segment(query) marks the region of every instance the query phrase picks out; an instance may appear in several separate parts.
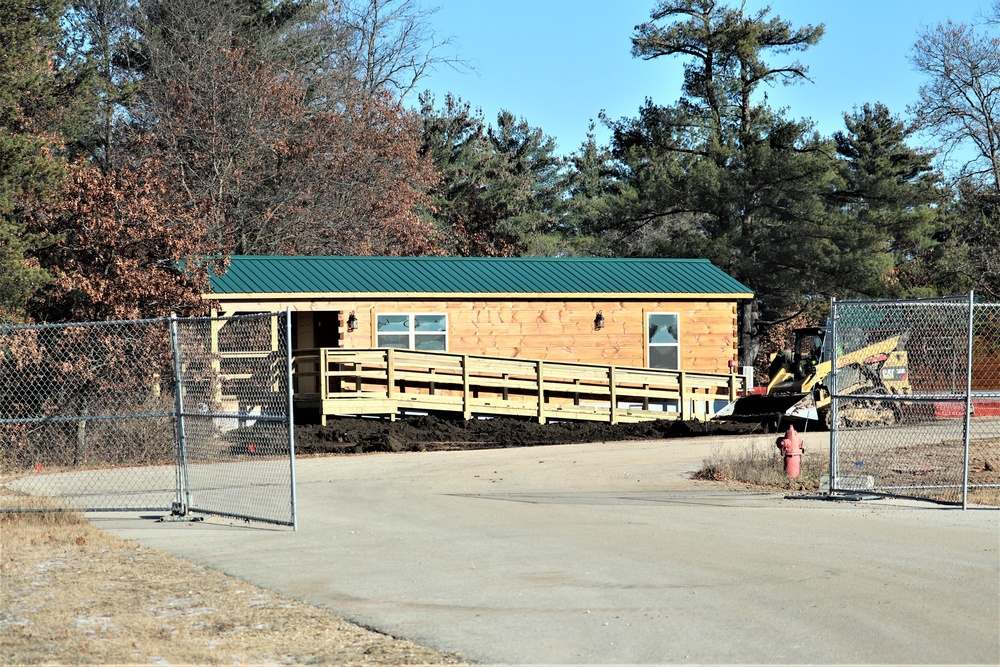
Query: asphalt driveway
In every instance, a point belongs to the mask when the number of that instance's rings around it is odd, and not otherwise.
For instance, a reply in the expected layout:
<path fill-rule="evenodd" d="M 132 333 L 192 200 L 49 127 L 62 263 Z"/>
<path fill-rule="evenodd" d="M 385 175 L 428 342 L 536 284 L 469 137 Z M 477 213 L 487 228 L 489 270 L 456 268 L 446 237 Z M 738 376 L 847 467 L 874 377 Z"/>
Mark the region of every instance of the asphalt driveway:
<path fill-rule="evenodd" d="M 841 664 L 900 663 L 1000 663 L 1000 511 L 980 509 L 965 511 L 918 502 L 881 500 L 852 503 L 784 499 L 781 495 L 726 491 L 687 478 L 715 448 L 746 446 L 740 439 L 687 439 L 462 452 L 411 453 L 308 459 L 298 461 L 299 531 L 210 520 L 200 523 L 158 523 L 132 515 L 90 515 L 100 528 L 328 609 L 347 619 L 479 662 L 514 664 L 804 663 Z M 773 435 L 758 441 L 773 447 Z"/>

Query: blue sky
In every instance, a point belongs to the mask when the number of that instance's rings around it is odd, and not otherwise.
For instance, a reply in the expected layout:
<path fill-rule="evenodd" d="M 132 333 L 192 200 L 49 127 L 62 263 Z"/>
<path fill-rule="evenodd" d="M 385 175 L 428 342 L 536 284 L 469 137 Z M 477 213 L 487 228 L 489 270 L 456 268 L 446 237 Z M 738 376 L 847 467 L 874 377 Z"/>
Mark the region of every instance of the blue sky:
<path fill-rule="evenodd" d="M 499 111 L 504 108 L 555 138 L 563 155 L 575 151 L 585 138 L 588 122 L 604 110 L 612 119 L 634 116 L 647 95 L 660 104 L 672 103 L 680 94 L 681 60 L 662 58 L 650 62 L 632 58 L 630 41 L 635 25 L 647 21 L 655 0 L 428 0 L 428 5 L 440 7 L 430 20 L 438 36 L 453 38 L 459 56 L 474 63 L 477 72 L 454 72 L 444 67 L 424 80 L 419 90 L 430 89 L 440 102 L 449 91 L 482 110 L 487 121 L 493 123 Z M 811 117 L 826 136 L 843 128 L 843 113 L 867 102 L 883 102 L 897 116 L 916 100 L 922 77 L 913 71 L 907 57 L 919 31 L 943 21 L 969 22 L 989 8 L 990 0 L 837 0 L 826 2 L 771 0 L 772 13 L 792 22 L 794 27 L 823 23 L 827 31 L 818 45 L 796 55 L 814 82 L 767 90 L 772 106 L 788 106 L 792 117 Z M 746 9 L 754 12 L 769 3 L 747 0 Z M 598 122 L 598 139 L 605 144 L 608 136 Z M 770 62 L 780 64 L 782 56 L 772 56 Z"/>

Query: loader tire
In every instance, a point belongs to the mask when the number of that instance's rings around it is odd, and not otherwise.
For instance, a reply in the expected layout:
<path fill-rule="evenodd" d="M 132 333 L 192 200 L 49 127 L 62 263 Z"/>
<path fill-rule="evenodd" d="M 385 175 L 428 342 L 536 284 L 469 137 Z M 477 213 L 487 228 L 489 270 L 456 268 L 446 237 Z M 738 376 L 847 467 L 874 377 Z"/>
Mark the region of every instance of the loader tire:
<path fill-rule="evenodd" d="M 828 407 L 818 411 L 819 420 L 823 427 L 828 431 L 832 431 L 832 410 Z M 843 415 L 838 415 L 839 428 L 845 428 L 850 425 Z"/>
<path fill-rule="evenodd" d="M 892 426 L 900 422 L 901 418 L 901 413 L 899 405 L 894 402 L 886 401 L 884 405 L 887 413 L 881 422 L 887 426 Z M 885 386 L 874 388 L 872 393 L 882 395 L 889 397 L 893 396 Z"/>

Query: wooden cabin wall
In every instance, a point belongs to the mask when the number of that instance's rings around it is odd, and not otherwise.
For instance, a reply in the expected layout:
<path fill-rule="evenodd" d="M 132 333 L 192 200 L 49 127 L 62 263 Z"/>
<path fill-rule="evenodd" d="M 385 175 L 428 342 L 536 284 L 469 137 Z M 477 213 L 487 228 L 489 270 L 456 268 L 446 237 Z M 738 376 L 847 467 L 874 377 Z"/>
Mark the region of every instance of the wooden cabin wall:
<path fill-rule="evenodd" d="M 718 373 L 730 373 L 729 363 L 737 356 L 736 304 L 732 301 L 692 300 L 660 301 L 612 301 L 590 300 L 550 301 L 519 299 L 460 301 L 453 300 L 275 301 L 227 303 L 223 297 L 219 302 L 223 312 L 243 312 L 292 309 L 299 311 L 339 311 L 341 315 L 341 348 L 366 348 L 375 346 L 375 319 L 378 314 L 446 313 L 448 317 L 448 351 L 457 353 L 634 366 L 646 366 L 646 313 L 679 313 L 681 370 Z M 352 311 L 357 318 L 358 326 L 354 332 L 346 332 L 346 319 Z M 594 318 L 599 310 L 604 315 L 605 327 L 600 331 L 594 329 Z"/>

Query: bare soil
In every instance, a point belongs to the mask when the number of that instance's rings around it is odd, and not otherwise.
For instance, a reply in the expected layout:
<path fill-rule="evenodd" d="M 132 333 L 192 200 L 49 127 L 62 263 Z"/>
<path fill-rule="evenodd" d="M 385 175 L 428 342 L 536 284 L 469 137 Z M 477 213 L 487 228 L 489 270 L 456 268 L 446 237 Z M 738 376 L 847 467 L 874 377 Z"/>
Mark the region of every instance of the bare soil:
<path fill-rule="evenodd" d="M 392 421 L 383 419 L 343 418 L 329 421 L 326 426 L 297 425 L 295 433 L 296 455 L 331 454 L 500 448 L 631 440 L 643 440 L 749 433 L 758 427 L 737 423 L 664 420 L 613 425 L 599 422 L 556 422 L 543 425 L 531 419 L 504 418 L 463 420 L 441 418 L 433 416 L 420 416 Z"/>

